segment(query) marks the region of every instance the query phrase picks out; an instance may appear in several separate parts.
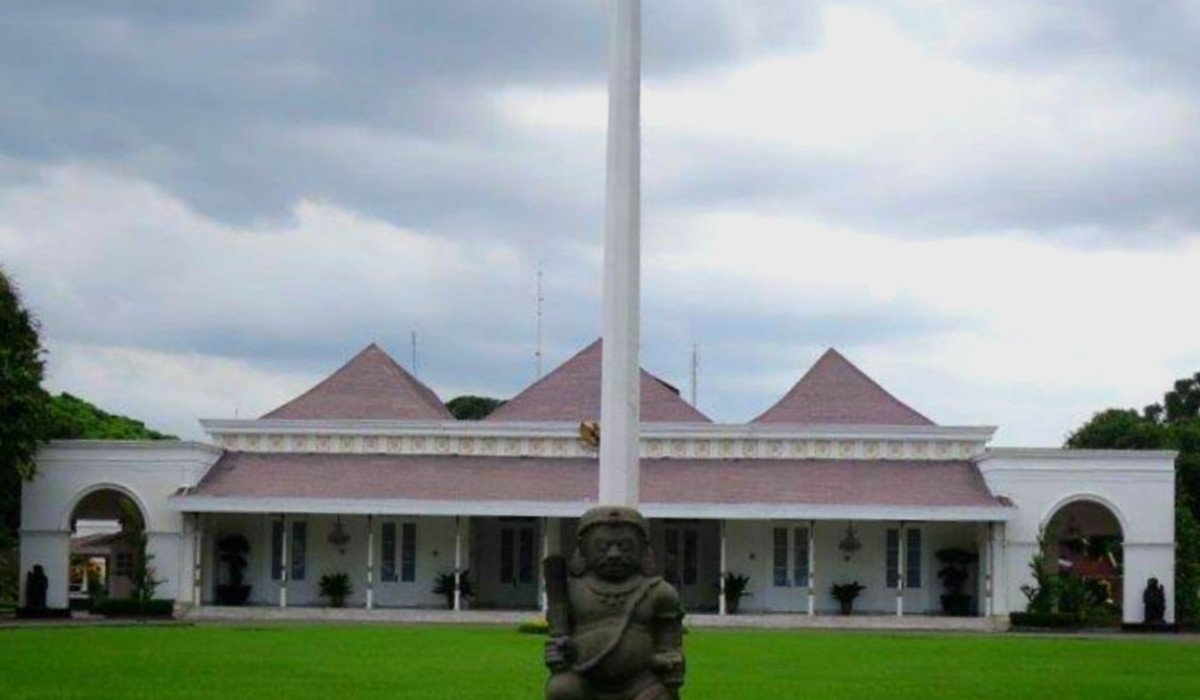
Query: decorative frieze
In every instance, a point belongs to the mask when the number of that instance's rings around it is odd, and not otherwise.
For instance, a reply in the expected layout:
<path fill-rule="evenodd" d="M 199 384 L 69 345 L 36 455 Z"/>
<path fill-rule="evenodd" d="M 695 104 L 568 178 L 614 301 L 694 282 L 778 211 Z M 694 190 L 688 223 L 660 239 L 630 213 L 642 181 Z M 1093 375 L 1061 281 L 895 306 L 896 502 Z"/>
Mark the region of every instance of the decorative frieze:
<path fill-rule="evenodd" d="M 576 439 L 562 435 L 471 435 L 419 434 L 403 435 L 223 433 L 216 436 L 218 445 L 232 451 L 265 452 L 472 456 L 500 456 L 546 458 L 580 458 L 597 456 L 596 449 Z M 970 460 L 984 453 L 985 441 L 940 439 L 908 440 L 881 438 L 824 438 L 798 439 L 793 437 L 725 436 L 651 436 L 643 436 L 641 455 L 646 459 L 769 459 L 854 460 Z"/>

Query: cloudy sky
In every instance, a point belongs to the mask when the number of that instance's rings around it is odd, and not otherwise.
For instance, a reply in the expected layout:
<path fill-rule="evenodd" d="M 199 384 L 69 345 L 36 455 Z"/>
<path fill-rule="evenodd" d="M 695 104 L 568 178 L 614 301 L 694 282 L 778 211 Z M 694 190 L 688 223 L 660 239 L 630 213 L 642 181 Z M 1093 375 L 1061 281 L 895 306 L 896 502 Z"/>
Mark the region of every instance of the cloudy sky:
<path fill-rule="evenodd" d="M 534 378 L 536 269 L 544 267 L 546 363 L 555 365 L 598 335 L 603 192 L 605 3 L 601 0 L 401 0 L 334 3 L 315 0 L 14 2 L 0 24 L 0 259 L 40 318 L 49 355 L 49 384 L 187 437 L 200 436 L 196 417 L 257 416 L 303 390 L 373 340 L 409 365 L 411 331 L 419 333 L 419 375 L 445 398 L 468 392 L 508 397 Z M 1054 444 L 1098 408 L 1154 402 L 1175 378 L 1200 371 L 1200 4 L 1186 0 L 980 0 L 648 0 L 645 10 L 643 357 L 644 366 L 687 391 L 691 346 L 701 346 L 700 407 L 719 421 L 747 421 L 779 397 L 827 346 L 836 346 L 884 385 L 941 424 L 999 424 L 998 444 Z"/>

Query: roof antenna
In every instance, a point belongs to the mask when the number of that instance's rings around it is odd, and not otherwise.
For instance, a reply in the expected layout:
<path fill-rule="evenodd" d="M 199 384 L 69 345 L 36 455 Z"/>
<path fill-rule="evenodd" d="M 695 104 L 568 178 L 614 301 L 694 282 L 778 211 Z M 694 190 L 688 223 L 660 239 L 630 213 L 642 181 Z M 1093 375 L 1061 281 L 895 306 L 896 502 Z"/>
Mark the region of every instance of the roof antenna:
<path fill-rule="evenodd" d="M 418 339 L 416 330 L 414 328 L 411 332 L 411 352 L 412 356 L 411 365 L 414 378 L 418 377 Z"/>
<path fill-rule="evenodd" d="M 693 407 L 697 408 L 698 386 L 699 352 L 699 344 L 694 342 L 692 350 L 691 369 L 691 403 Z"/>
<path fill-rule="evenodd" d="M 543 375 L 543 324 L 544 308 L 543 275 L 542 263 L 539 259 L 537 270 L 536 324 L 535 373 L 536 371 L 536 380 L 540 380 Z"/>

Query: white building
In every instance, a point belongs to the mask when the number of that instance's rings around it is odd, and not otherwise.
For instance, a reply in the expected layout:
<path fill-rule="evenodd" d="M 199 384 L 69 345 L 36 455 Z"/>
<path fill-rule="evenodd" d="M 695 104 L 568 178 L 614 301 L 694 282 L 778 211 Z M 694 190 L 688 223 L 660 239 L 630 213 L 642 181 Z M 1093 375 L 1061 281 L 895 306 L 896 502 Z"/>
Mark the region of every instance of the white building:
<path fill-rule="evenodd" d="M 258 420 L 203 420 L 212 443 L 54 443 L 39 453 L 37 478 L 23 490 L 22 570 L 41 564 L 50 578 L 49 606 L 67 606 L 70 542 L 76 521 L 116 519 L 121 500 L 133 501 L 145 520 L 162 596 L 190 605 L 214 605 L 244 596 L 252 606 L 317 606 L 321 575 L 346 572 L 355 589 L 347 604 L 369 608 L 444 606 L 446 598 L 433 592 L 439 574 L 468 579 L 473 595 L 455 596 L 455 604 L 480 608 L 536 609 L 540 602 L 540 559 L 546 552 L 571 550 L 574 520 L 594 502 L 597 485 L 596 449 L 580 439 L 580 421 L 599 417 L 601 348 L 596 342 L 480 422 L 455 422 L 434 393 L 373 345 L 307 393 Z M 1174 546 L 1174 454 L 1162 452 L 1106 452 L 989 448 L 993 427 L 940 427 L 895 398 L 834 351 L 827 352 L 777 404 L 748 424 L 714 424 L 665 383 L 642 372 L 642 496 L 660 566 L 693 611 L 725 611 L 718 587 L 724 571 L 751 577 L 743 612 L 835 613 L 830 586 L 855 581 L 865 586 L 854 612 L 897 614 L 941 614 L 938 551 L 954 548 L 978 555 L 966 586 L 971 614 L 998 615 L 1025 608 L 1022 592 L 1041 529 L 1050 543 L 1118 537 L 1123 544 L 1123 566 L 1106 571 L 1092 562 L 1092 574 L 1109 578 L 1128 622 L 1142 621 L 1141 593 L 1152 576 L 1167 586 L 1168 620 L 1173 620 Z M 230 542 L 246 541 L 244 589 L 231 586 Z"/>

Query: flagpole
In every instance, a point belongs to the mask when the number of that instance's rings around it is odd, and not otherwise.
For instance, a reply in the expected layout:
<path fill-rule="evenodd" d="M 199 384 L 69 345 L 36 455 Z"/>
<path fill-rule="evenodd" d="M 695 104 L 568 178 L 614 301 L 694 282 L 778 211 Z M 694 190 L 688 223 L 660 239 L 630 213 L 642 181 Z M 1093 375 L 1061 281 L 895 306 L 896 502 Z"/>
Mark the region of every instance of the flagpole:
<path fill-rule="evenodd" d="M 599 501 L 603 504 L 637 507 L 639 502 L 640 338 L 640 135 L 641 29 L 641 0 L 611 0 L 606 216 L 604 259 L 602 390 Z"/>

